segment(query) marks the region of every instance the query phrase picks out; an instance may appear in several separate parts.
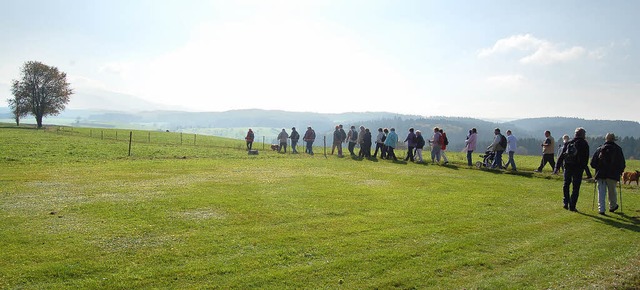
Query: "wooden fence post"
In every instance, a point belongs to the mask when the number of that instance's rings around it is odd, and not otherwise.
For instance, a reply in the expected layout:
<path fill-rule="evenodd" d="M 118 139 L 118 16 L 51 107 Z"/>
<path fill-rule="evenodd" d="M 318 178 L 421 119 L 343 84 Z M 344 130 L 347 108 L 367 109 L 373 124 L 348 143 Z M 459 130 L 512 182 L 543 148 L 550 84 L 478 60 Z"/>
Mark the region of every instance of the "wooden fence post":
<path fill-rule="evenodd" d="M 132 131 L 130 131 L 129 145 L 128 156 L 131 156 L 131 152 L 132 138 Z"/>
<path fill-rule="evenodd" d="M 326 144 L 327 146 L 326 141 L 326 136 L 323 136 L 323 142 L 324 156 L 327 157 L 327 152 L 326 148 L 327 150 Z"/>

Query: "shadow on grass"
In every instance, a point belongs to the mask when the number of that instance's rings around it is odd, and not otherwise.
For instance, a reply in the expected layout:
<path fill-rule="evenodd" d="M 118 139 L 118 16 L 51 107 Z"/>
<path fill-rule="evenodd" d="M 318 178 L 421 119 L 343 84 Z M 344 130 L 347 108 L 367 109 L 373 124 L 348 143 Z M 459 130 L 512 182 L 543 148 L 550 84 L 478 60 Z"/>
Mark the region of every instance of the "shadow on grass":
<path fill-rule="evenodd" d="M 589 214 L 584 212 L 578 211 L 578 213 L 585 216 L 590 217 L 603 223 L 617 228 L 624 229 L 636 232 L 640 232 L 640 221 L 637 217 L 633 216 L 629 216 L 622 212 L 614 213 L 608 213 L 604 216 L 599 214 Z"/>

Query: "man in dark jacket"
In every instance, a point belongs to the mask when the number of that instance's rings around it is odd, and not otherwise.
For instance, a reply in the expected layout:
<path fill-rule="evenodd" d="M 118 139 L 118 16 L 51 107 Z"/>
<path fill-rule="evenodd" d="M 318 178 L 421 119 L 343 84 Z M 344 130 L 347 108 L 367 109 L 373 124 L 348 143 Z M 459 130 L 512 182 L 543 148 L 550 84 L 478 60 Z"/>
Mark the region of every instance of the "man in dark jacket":
<path fill-rule="evenodd" d="M 297 154 L 297 143 L 299 140 L 300 136 L 295 127 L 292 127 L 292 131 L 290 136 L 291 142 L 292 154 Z"/>
<path fill-rule="evenodd" d="M 577 211 L 576 206 L 579 195 L 583 172 L 588 163 L 589 155 L 589 146 L 585 139 L 586 131 L 582 128 L 577 128 L 573 139 L 563 145 L 562 152 L 559 158 L 559 162 L 564 162 L 563 204 L 564 209 L 568 209 L 572 211 Z M 570 184 L 572 187 L 571 196 L 569 193 Z"/>
<path fill-rule="evenodd" d="M 609 209 L 611 213 L 618 209 L 617 198 L 616 185 L 626 166 L 624 156 L 621 147 L 615 143 L 616 139 L 615 135 L 612 133 L 607 133 L 605 140 L 606 142 L 595 151 L 590 164 L 595 170 L 595 178 L 597 182 L 599 197 L 598 201 L 599 213 L 604 216 L 605 212 L 605 197 L 608 189 L 609 197 Z"/>

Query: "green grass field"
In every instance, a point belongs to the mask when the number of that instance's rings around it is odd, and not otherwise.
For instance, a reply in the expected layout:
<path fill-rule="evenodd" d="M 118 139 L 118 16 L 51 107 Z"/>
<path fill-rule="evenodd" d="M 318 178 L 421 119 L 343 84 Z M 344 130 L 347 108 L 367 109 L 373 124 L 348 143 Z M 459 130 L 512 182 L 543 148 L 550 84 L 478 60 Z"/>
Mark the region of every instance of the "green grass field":
<path fill-rule="evenodd" d="M 622 211 L 601 216 L 592 207 L 594 183 L 583 183 L 577 214 L 562 209 L 561 177 L 531 172 L 540 163 L 537 156 L 516 156 L 520 173 L 467 168 L 462 153 L 448 152 L 453 165 L 446 166 L 374 160 L 285 154 L 262 150 L 258 156 L 248 156 L 241 141 L 199 135 L 196 142 L 180 142 L 180 134 L 161 132 L 135 132 L 131 157 L 128 153 L 128 134 L 121 133 L 118 139 L 103 136 L 115 131 L 51 127 L 43 130 L 0 125 L 0 289 L 116 288 L 327 289 L 638 289 L 640 285 L 640 197 L 637 185 L 622 186 Z M 628 161 L 628 169 L 640 169 L 639 161 Z"/>

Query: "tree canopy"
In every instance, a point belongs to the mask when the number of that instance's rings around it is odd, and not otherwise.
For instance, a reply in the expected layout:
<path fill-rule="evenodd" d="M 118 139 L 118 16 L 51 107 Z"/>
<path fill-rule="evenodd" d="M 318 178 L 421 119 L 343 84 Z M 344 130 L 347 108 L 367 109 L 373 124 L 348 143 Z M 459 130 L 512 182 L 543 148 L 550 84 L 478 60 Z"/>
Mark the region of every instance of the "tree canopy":
<path fill-rule="evenodd" d="M 36 61 L 27 61 L 21 69 L 21 80 L 13 80 L 12 86 L 13 100 L 9 100 L 9 104 L 12 109 L 18 123 L 20 117 L 28 113 L 35 116 L 38 128 L 42 128 L 42 123 L 43 117 L 50 115 L 57 115 L 64 110 L 69 101 L 73 91 L 66 79 L 66 73 L 59 71 L 57 67 L 52 67 Z"/>

